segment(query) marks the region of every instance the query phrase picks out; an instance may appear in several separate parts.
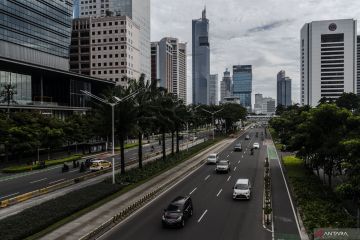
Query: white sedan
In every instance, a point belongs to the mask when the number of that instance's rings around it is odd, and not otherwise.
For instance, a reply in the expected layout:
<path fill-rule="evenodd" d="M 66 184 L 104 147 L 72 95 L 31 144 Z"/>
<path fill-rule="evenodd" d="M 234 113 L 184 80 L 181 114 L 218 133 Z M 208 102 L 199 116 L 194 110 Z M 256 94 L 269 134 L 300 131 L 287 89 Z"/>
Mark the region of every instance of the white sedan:
<path fill-rule="evenodd" d="M 260 147 L 259 143 L 255 142 L 253 145 L 254 150 L 255 149 L 259 149 Z"/>

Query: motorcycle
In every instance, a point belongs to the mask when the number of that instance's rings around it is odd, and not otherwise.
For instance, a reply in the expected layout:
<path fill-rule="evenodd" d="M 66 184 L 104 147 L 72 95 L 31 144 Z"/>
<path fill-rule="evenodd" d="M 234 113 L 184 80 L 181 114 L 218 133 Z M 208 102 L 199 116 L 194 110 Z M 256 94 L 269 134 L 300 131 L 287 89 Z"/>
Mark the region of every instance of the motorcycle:
<path fill-rule="evenodd" d="M 64 172 L 68 172 L 69 170 L 69 166 L 68 165 L 64 163 L 63 168 L 62 166 L 62 170 L 63 174 Z"/>
<path fill-rule="evenodd" d="M 252 147 L 250 153 L 252 155 L 254 155 L 254 149 Z"/>

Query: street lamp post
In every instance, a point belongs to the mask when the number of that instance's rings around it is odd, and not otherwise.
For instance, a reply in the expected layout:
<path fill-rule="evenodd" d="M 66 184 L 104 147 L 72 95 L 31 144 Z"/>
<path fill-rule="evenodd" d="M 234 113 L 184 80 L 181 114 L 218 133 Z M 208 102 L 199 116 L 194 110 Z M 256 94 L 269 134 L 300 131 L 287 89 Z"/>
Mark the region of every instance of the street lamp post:
<path fill-rule="evenodd" d="M 215 134 L 215 128 L 214 115 L 219 112 L 223 110 L 223 108 L 217 111 L 214 111 L 210 112 L 210 111 L 203 109 L 202 110 L 212 115 L 213 130 L 213 141 L 215 137 L 214 138 Z"/>
<path fill-rule="evenodd" d="M 189 124 L 187 120 L 187 150 L 188 152 L 189 144 Z M 187 110 L 189 113 L 191 111 L 191 113 L 194 113 L 192 111 L 193 111 L 197 109 L 197 108 L 201 106 L 199 105 L 195 107 L 195 108 Z"/>
<path fill-rule="evenodd" d="M 138 89 L 138 90 L 121 99 L 115 96 L 113 96 L 113 98 L 115 101 L 115 103 L 109 102 L 109 101 L 99 97 L 87 91 L 83 90 L 81 90 L 81 92 L 88 96 L 97 100 L 105 104 L 107 104 L 111 106 L 112 110 L 112 183 L 115 184 L 115 139 L 114 134 L 115 136 L 114 116 L 114 112 L 115 106 L 122 102 L 123 101 L 125 101 L 137 95 L 140 89 Z"/>

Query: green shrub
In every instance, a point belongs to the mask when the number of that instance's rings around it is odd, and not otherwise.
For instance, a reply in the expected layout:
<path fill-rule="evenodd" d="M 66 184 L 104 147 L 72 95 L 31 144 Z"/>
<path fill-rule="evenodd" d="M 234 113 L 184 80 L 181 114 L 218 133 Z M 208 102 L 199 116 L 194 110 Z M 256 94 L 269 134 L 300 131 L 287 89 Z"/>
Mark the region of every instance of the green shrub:
<path fill-rule="evenodd" d="M 82 189 L 71 192 L 63 196 L 48 201 L 25 210 L 15 215 L 0 220 L 0 235 L 2 240 L 12 240 L 23 239 L 36 233 L 44 229 L 66 217 L 93 204 L 110 195 L 121 190 L 122 185 L 99 183 L 94 185 L 86 187 Z"/>
<path fill-rule="evenodd" d="M 319 178 L 314 175 L 312 171 L 305 168 L 302 160 L 293 156 L 288 156 L 283 158 L 284 163 L 292 188 L 294 191 L 296 203 L 300 208 L 300 213 L 302 216 L 305 227 L 308 233 L 312 234 L 314 228 L 323 228 L 327 227 L 340 228 L 348 228 L 355 227 L 354 219 L 345 212 L 340 200 L 331 189 L 323 185 Z"/>
<path fill-rule="evenodd" d="M 38 163 L 37 165 L 30 165 L 14 166 L 2 169 L 2 172 L 7 173 L 17 173 L 24 172 L 28 171 L 41 169 L 41 167 Z M 62 164 L 66 162 L 70 162 L 74 160 L 79 160 L 81 159 L 83 155 L 79 154 L 75 154 L 77 155 L 73 155 L 73 156 L 55 160 L 49 160 L 45 161 L 45 164 L 47 167 L 57 165 Z"/>

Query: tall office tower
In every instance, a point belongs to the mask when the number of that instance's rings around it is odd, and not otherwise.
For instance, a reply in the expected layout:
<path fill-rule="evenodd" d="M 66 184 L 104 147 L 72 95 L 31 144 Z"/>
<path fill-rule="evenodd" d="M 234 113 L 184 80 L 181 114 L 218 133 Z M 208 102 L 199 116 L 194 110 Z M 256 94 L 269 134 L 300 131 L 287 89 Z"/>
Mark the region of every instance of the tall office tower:
<path fill-rule="evenodd" d="M 79 17 L 92 17 L 107 16 L 111 11 L 115 15 L 126 16 L 130 17 L 140 28 L 140 49 L 141 57 L 140 68 L 141 72 L 145 74 L 148 79 L 152 78 L 151 77 L 151 73 L 150 32 L 150 0 L 83 0 L 79 0 Z"/>
<path fill-rule="evenodd" d="M 317 21 L 305 24 L 301 30 L 301 40 L 300 44 L 301 58 L 301 104 L 304 105 L 316 106 L 321 98 L 325 97 L 331 99 L 335 99 L 345 92 L 351 92 L 356 93 L 356 86 L 357 74 L 355 69 L 356 61 L 356 40 L 357 24 L 356 20 L 350 19 L 339 20 Z"/>
<path fill-rule="evenodd" d="M 72 6 L 72 1 L 68 0 L 60 1 L 53 0 L 45 1 L 37 1 L 27 0 L 19 1 L 1 0 L 0 5 L 0 56 L 16 60 L 44 66 L 64 70 L 69 70 L 69 51 L 71 32 Z"/>
<path fill-rule="evenodd" d="M 137 79 L 141 76 L 140 63 L 140 56 L 139 45 L 140 31 L 139 26 L 134 23 L 128 16 L 109 16 L 108 17 L 88 18 L 79 18 L 73 20 L 73 28 L 70 55 L 70 67 L 71 71 L 113 81 L 118 85 L 127 86 L 127 79 Z"/>
<path fill-rule="evenodd" d="M 231 73 L 230 73 L 227 68 L 226 71 L 225 70 L 223 78 L 221 82 L 220 97 L 220 101 L 223 102 L 224 102 L 225 97 L 230 97 L 232 92 L 232 82 Z"/>
<path fill-rule="evenodd" d="M 252 104 L 251 104 L 252 82 L 252 66 L 250 65 L 236 65 L 234 66 L 233 67 L 233 95 L 236 96 L 240 97 L 240 102 L 243 107 L 247 108 L 248 111 L 251 111 Z"/>
<path fill-rule="evenodd" d="M 186 43 L 180 43 L 177 38 L 172 38 L 168 37 L 164 38 L 158 42 L 151 42 L 151 52 L 152 64 L 151 69 L 152 75 L 152 80 L 159 80 L 159 86 L 166 88 L 169 92 L 173 93 L 181 99 L 186 101 Z"/>
<path fill-rule="evenodd" d="M 255 94 L 255 98 L 254 111 L 257 115 L 258 114 L 262 113 L 263 96 L 262 94 Z"/>
<path fill-rule="evenodd" d="M 210 56 L 209 33 L 209 21 L 206 17 L 206 9 L 204 9 L 202 13 L 202 18 L 194 20 L 192 20 L 192 70 L 193 100 L 192 98 L 193 104 L 209 104 L 208 87 L 209 80 L 210 76 Z"/>
<path fill-rule="evenodd" d="M 275 114 L 276 108 L 275 103 L 276 103 L 275 99 L 268 97 L 266 97 L 262 99 L 262 112 L 260 113 L 264 114 L 271 115 Z"/>
<path fill-rule="evenodd" d="M 356 55 L 357 61 L 357 95 L 360 96 L 360 36 L 357 36 L 357 57 Z"/>
<path fill-rule="evenodd" d="M 291 80 L 290 78 L 285 76 L 285 72 L 286 71 L 282 70 L 277 74 L 277 105 L 282 105 L 286 107 L 290 106 L 292 105 L 291 96 Z"/>
<path fill-rule="evenodd" d="M 209 105 L 218 105 L 218 74 L 211 74 L 210 77 L 209 85 L 208 87 Z"/>

